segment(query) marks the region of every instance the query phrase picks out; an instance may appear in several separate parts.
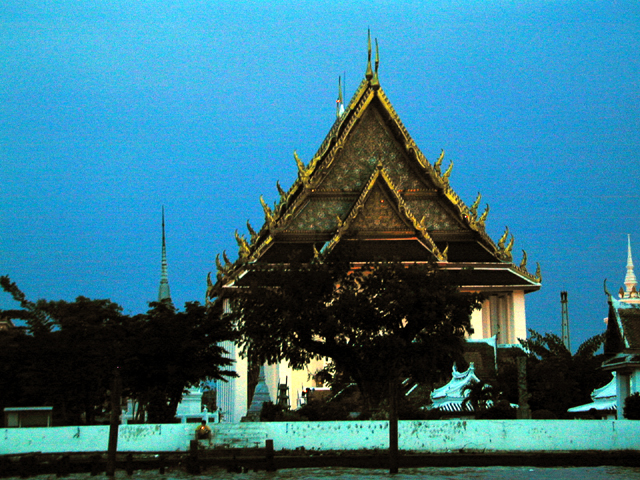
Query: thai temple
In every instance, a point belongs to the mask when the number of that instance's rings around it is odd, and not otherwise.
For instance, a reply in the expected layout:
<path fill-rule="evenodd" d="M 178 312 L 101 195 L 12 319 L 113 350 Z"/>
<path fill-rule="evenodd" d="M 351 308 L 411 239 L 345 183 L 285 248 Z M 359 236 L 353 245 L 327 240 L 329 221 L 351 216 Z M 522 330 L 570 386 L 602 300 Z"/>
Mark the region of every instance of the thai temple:
<path fill-rule="evenodd" d="M 297 168 L 297 178 L 287 191 L 277 183 L 278 199 L 272 207 L 260 196 L 265 218 L 264 223 L 256 232 L 247 222 L 248 235 L 235 234 L 239 249 L 237 260 L 231 261 L 226 253 L 216 258 L 217 276 L 215 283 L 208 277 L 207 300 L 226 297 L 224 293 L 240 285 L 254 266 L 287 263 L 293 254 L 305 261 L 348 253 L 354 264 L 381 259 L 400 259 L 407 263 L 432 262 L 458 276 L 463 291 L 485 293 L 486 297 L 481 309 L 472 315 L 473 340 L 493 339 L 500 345 L 517 344 L 517 339 L 527 337 L 525 295 L 541 288 L 540 266 L 532 274 L 528 269 L 526 251 L 516 264 L 513 257 L 514 238 L 507 228 L 496 243 L 484 230 L 490 206 L 482 208 L 480 193 L 468 207 L 450 186 L 453 162 L 444 163 L 444 151 L 436 161 L 430 162 L 416 145 L 386 95 L 379 79 L 379 58 L 377 44 L 373 62 L 370 39 L 365 75 L 349 103 L 344 103 L 340 82 L 335 121 L 314 156 L 306 162 L 295 153 L 291 168 Z M 258 375 L 240 355 L 235 343 L 222 344 L 236 361 L 234 369 L 240 377 L 218 384 L 217 398 L 224 422 L 237 422 L 247 415 Z M 275 402 L 282 385 L 286 384 L 290 391 L 289 406 L 295 409 L 301 404 L 304 388 L 314 386 L 308 377 L 323 365 L 309 364 L 306 371 L 294 371 L 286 364 L 266 365 L 261 378 L 267 387 L 271 401 Z"/>
<path fill-rule="evenodd" d="M 591 397 L 593 402 L 568 409 L 569 413 L 582 414 L 591 412 L 603 418 L 623 418 L 624 401 L 631 393 L 640 392 L 640 298 L 638 297 L 637 284 L 632 257 L 630 236 L 628 236 L 627 261 L 624 287 L 620 288 L 617 299 L 607 290 L 605 281 L 605 292 L 608 298 L 609 312 L 605 320 L 607 324 L 604 352 L 609 358 L 602 363 L 603 370 L 612 372 L 613 379 L 606 385 L 593 391 Z"/>
<path fill-rule="evenodd" d="M 623 418 L 624 401 L 630 395 L 636 392 L 640 392 L 640 301 L 637 290 L 637 283 L 632 259 L 630 238 L 629 236 L 626 272 L 624 283 L 625 287 L 619 290 L 619 298 L 615 299 L 606 289 L 605 282 L 605 290 L 608 297 L 609 309 L 607 320 L 607 327 L 604 352 L 611 357 L 602 363 L 602 368 L 615 374 L 616 390 L 616 407 L 618 414 L 618 418 Z"/>

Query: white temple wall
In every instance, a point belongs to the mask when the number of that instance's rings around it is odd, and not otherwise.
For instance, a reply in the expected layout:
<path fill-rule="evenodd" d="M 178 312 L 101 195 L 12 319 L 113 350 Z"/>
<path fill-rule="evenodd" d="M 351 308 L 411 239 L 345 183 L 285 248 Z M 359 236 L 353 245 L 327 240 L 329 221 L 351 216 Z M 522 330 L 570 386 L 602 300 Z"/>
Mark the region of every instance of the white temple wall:
<path fill-rule="evenodd" d="M 437 420 L 433 421 L 399 421 L 399 446 L 401 450 L 424 452 L 455 452 L 459 451 L 514 452 L 605 451 L 640 450 L 640 422 L 628 420 Z M 213 448 L 231 440 L 238 446 L 254 446 L 257 440 L 273 439 L 275 450 L 303 448 L 310 450 L 345 450 L 376 449 L 383 450 L 388 448 L 388 421 L 346 421 L 342 422 L 276 422 L 229 424 L 212 424 Z M 108 448 L 109 426 L 101 426 L 21 428 L 0 428 L 0 455 L 33 453 L 104 452 Z M 195 430 L 195 424 L 148 424 L 144 425 L 121 425 L 118 434 L 118 452 L 187 452 Z"/>

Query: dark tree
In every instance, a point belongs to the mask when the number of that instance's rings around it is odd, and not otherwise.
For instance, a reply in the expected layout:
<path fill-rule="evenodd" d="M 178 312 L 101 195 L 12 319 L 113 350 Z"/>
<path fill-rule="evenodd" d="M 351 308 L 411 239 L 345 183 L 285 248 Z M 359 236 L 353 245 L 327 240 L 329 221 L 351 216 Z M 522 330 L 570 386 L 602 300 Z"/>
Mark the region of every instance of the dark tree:
<path fill-rule="evenodd" d="M 186 303 L 184 312 L 176 311 L 169 301 L 151 303 L 149 312 L 132 318 L 132 333 L 127 342 L 128 353 L 121 367 L 124 388 L 138 401 L 142 411 L 148 412 L 148 421 L 152 423 L 171 422 L 175 418 L 176 408 L 187 389 L 207 379 L 221 379 L 237 375 L 229 368 L 233 361 L 225 356 L 226 351 L 218 345 L 222 341 L 234 339 L 234 335 L 228 324 L 223 322 L 218 313 L 196 302 Z"/>
<path fill-rule="evenodd" d="M 367 409 L 377 406 L 384 397 L 389 399 L 391 452 L 397 449 L 397 435 L 393 438 L 394 423 L 397 432 L 397 392 L 400 378 L 410 377 L 416 380 L 429 380 L 451 370 L 452 363 L 462 356 L 464 334 L 471 331 L 470 316 L 473 310 L 480 307 L 480 294 L 460 293 L 458 286 L 447 273 L 431 265 L 408 265 L 390 262 L 365 264 L 357 268 L 347 263 L 335 263 L 277 266 L 252 271 L 247 276 L 247 287 L 237 290 L 229 316 L 238 327 L 244 354 L 257 361 L 271 363 L 286 360 L 295 368 L 302 367 L 313 358 L 327 358 L 332 360 L 337 370 L 345 372 L 358 384 Z"/>
<path fill-rule="evenodd" d="M 529 393 L 531 397 L 529 401 L 532 411 L 541 410 L 552 412 L 557 418 L 568 418 L 567 410 L 572 407 L 590 402 L 590 395 L 593 390 L 606 384 L 610 379 L 610 374 L 599 369 L 603 360 L 603 355 L 596 355 L 604 340 L 604 333 L 590 338 L 581 344 L 573 356 L 558 336 L 550 333 L 543 335 L 530 329 L 529 339 L 520 341 L 528 353 L 527 364 L 527 381 Z"/>
<path fill-rule="evenodd" d="M 232 361 L 224 357 L 225 352 L 217 343 L 233 338 L 232 330 L 220 321 L 220 314 L 196 303 L 186 303 L 184 312 L 177 312 L 170 303 L 152 304 L 148 313 L 131 318 L 122 314 L 120 306 L 108 300 L 93 300 L 79 296 L 74 302 L 41 300 L 31 303 L 8 277 L 0 277 L 0 286 L 13 295 L 24 309 L 10 315 L 22 318 L 27 324 L 27 330 L 17 329 L 0 335 L 0 406 L 27 406 L 50 405 L 54 407 L 54 421 L 58 424 L 96 423 L 101 415 L 107 413 L 109 394 L 113 373 L 117 367 L 122 378 L 124 394 L 138 399 L 148 413 L 150 421 L 172 421 L 182 394 L 187 388 L 207 379 L 217 379 L 235 375 L 232 371 L 222 371 L 230 366 Z"/>
<path fill-rule="evenodd" d="M 2 353 L 3 363 L 11 366 L 6 378 L 11 396 L 3 399 L 4 405 L 50 405 L 54 407 L 55 421 L 59 424 L 95 423 L 98 416 L 102 415 L 108 396 L 110 376 L 122 352 L 118 347 L 123 319 L 120 306 L 108 300 L 92 300 L 80 296 L 73 302 L 40 300 L 35 303 L 29 302 L 13 283 L 4 277 L 3 287 L 8 287 L 20 300 L 21 306 L 25 307 L 23 318 L 28 325 L 27 332 L 22 331 L 3 336 L 2 342 L 7 344 Z"/>

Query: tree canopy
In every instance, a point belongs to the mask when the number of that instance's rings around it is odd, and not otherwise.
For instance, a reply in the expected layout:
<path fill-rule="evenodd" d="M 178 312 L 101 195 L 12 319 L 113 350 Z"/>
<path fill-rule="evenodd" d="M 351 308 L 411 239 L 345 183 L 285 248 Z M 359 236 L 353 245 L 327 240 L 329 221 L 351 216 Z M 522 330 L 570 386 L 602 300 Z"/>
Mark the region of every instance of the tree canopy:
<path fill-rule="evenodd" d="M 98 422 L 108 407 L 108 396 L 114 369 L 120 370 L 124 394 L 135 399 L 148 414 L 149 421 L 164 422 L 172 421 L 183 391 L 205 379 L 218 379 L 235 375 L 229 368 L 232 362 L 217 343 L 234 337 L 228 325 L 222 323 L 217 313 L 195 302 L 186 304 L 183 312 L 176 311 L 170 302 L 152 303 L 147 313 L 131 317 L 123 314 L 120 306 L 109 300 L 94 300 L 80 296 L 74 302 L 40 300 L 32 303 L 7 276 L 0 278 L 0 286 L 13 295 L 23 309 L 18 311 L 5 311 L 0 314 L 25 320 L 27 327 L 0 334 L 0 407 L 49 405 L 54 407 L 54 423 L 62 425 Z"/>
<path fill-rule="evenodd" d="M 542 334 L 530 329 L 529 339 L 520 341 L 528 354 L 527 363 L 527 381 L 530 398 L 529 402 L 532 412 L 543 410 L 551 412 L 558 418 L 567 418 L 567 409 L 576 406 L 591 402 L 590 395 L 593 390 L 606 384 L 611 378 L 610 374 L 599 369 L 603 360 L 603 355 L 596 355 L 604 341 L 605 333 L 591 337 L 581 344 L 574 355 L 567 349 L 560 337 L 551 333 Z"/>
<path fill-rule="evenodd" d="M 313 358 L 330 358 L 337 369 L 347 373 L 359 387 L 366 406 L 375 407 L 386 394 L 389 382 L 404 376 L 422 380 L 430 380 L 450 371 L 453 361 L 462 357 L 464 333 L 471 333 L 470 316 L 473 310 L 480 307 L 481 294 L 462 293 L 449 274 L 430 264 L 405 264 L 393 262 L 369 263 L 355 267 L 345 261 L 307 265 L 293 264 L 256 268 L 247 276 L 245 286 L 233 291 L 231 312 L 227 317 L 236 324 L 244 354 L 260 363 L 286 360 L 295 368 L 301 368 Z"/>

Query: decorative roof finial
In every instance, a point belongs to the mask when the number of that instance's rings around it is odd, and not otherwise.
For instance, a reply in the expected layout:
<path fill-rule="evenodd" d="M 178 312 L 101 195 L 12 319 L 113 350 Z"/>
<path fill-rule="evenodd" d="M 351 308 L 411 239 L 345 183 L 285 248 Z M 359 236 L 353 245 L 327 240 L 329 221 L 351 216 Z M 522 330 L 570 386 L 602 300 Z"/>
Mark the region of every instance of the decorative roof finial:
<path fill-rule="evenodd" d="M 368 29 L 368 56 L 367 67 L 365 77 L 370 82 L 373 77 L 373 73 L 371 63 L 371 42 L 370 29 Z"/>
<path fill-rule="evenodd" d="M 161 277 L 159 289 L 158 301 L 161 302 L 164 300 L 171 302 L 170 290 L 168 280 L 168 272 L 166 251 L 165 230 L 164 207 L 163 205 L 162 210 L 162 248 L 161 271 Z"/>
<path fill-rule="evenodd" d="M 375 41 L 376 49 L 375 66 L 375 70 L 373 76 L 371 80 L 371 85 L 376 89 L 380 87 L 378 76 L 379 59 L 378 42 L 376 38 Z"/>
<path fill-rule="evenodd" d="M 345 112 L 343 99 L 343 94 L 341 81 L 341 77 L 339 75 L 338 90 L 339 90 L 338 97 L 336 101 L 336 108 L 337 106 L 336 114 L 337 118 L 340 118 L 344 113 Z"/>

